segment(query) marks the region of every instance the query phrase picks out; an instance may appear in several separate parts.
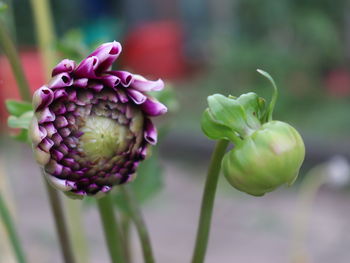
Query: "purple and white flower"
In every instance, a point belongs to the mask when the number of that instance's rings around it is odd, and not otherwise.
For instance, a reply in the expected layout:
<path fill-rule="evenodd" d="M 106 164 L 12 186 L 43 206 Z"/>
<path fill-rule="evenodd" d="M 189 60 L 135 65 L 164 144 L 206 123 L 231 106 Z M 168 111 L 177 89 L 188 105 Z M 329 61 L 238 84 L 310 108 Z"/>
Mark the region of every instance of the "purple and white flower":
<path fill-rule="evenodd" d="M 100 195 L 107 192 L 115 185 L 126 183 L 132 179 L 138 165 L 146 157 L 148 146 L 157 144 L 157 130 L 150 118 L 161 115 L 167 112 L 167 108 L 154 98 L 148 95 L 147 91 L 158 91 L 164 88 L 163 80 L 150 81 L 139 75 L 132 74 L 126 71 L 111 71 L 111 66 L 121 53 L 122 48 L 120 44 L 114 41 L 100 46 L 78 65 L 72 60 L 64 59 L 53 69 L 51 81 L 36 91 L 33 96 L 34 116 L 29 130 L 36 160 L 43 168 L 49 182 L 54 186 L 72 196 L 81 197 L 88 195 Z"/>

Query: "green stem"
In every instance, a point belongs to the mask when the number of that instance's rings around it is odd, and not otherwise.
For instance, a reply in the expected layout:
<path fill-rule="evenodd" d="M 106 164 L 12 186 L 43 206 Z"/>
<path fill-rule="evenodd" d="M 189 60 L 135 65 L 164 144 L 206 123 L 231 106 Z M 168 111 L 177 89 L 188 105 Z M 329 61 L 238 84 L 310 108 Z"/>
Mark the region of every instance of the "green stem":
<path fill-rule="evenodd" d="M 65 263 L 74 263 L 75 261 L 68 232 L 62 205 L 59 195 L 58 191 L 51 187 L 47 181 L 45 180 L 47 191 L 49 198 L 54 219 L 56 226 L 56 231 L 59 237 L 59 240 L 64 260 Z"/>
<path fill-rule="evenodd" d="M 132 219 L 136 227 L 140 240 L 142 248 L 144 260 L 145 263 L 153 263 L 155 262 L 154 258 L 151 244 L 147 228 L 145 223 L 141 212 L 137 202 L 132 191 L 129 186 L 125 185 L 127 186 L 121 186 L 122 191 L 124 196 L 126 200 L 127 206 Z"/>
<path fill-rule="evenodd" d="M 4 52 L 8 59 L 12 69 L 14 75 L 17 82 L 19 91 L 21 96 L 23 100 L 30 101 L 31 99 L 31 92 L 22 67 L 21 68 L 21 63 L 14 44 L 7 30 L 6 29 L 4 22 L 0 19 L 0 44 Z"/>
<path fill-rule="evenodd" d="M 132 251 L 131 242 L 131 221 L 129 215 L 125 214 L 127 213 L 122 213 L 121 216 L 121 230 L 123 234 L 123 248 L 125 252 L 125 263 L 130 263 L 132 262 L 132 258 L 131 249 Z"/>
<path fill-rule="evenodd" d="M 89 263 L 89 247 L 87 243 L 87 240 L 83 222 L 82 203 L 80 200 L 75 200 L 68 198 L 64 198 L 64 204 L 66 208 L 67 212 L 67 221 L 68 227 L 72 242 L 72 246 L 75 253 L 76 261 L 80 263 Z"/>
<path fill-rule="evenodd" d="M 55 51 L 55 35 L 54 31 L 52 15 L 49 4 L 48 0 L 31 0 L 31 3 L 34 17 L 37 36 L 40 51 L 44 65 L 44 67 L 47 78 L 49 78 L 51 74 L 51 70 L 57 62 L 57 57 Z"/>
<path fill-rule="evenodd" d="M 103 226 L 105 238 L 108 248 L 111 260 L 112 263 L 125 263 L 124 257 L 122 246 L 122 236 L 120 228 L 119 230 L 117 219 L 114 213 L 114 208 L 110 193 L 105 196 L 97 200 L 100 216 Z"/>
<path fill-rule="evenodd" d="M 307 255 L 305 247 L 307 228 L 313 203 L 320 187 L 324 184 L 327 177 L 327 170 L 324 165 L 319 165 L 310 170 L 305 177 L 305 178 L 300 187 L 296 212 L 296 216 L 294 224 L 294 229 L 292 238 L 292 242 L 291 261 L 296 263 L 301 262 L 307 261 Z"/>
<path fill-rule="evenodd" d="M 18 262 L 19 263 L 25 263 L 28 261 L 26 261 L 24 253 L 13 223 L 13 220 L 2 196 L 0 192 L 0 216 L 3 222 L 11 243 Z"/>
<path fill-rule="evenodd" d="M 209 167 L 202 199 L 201 209 L 195 247 L 193 252 L 192 263 L 203 263 L 204 261 L 206 251 L 209 237 L 213 208 L 217 186 L 221 167 L 221 162 L 224 155 L 227 147 L 229 143 L 227 140 L 219 140 L 216 145 L 213 153 Z"/>

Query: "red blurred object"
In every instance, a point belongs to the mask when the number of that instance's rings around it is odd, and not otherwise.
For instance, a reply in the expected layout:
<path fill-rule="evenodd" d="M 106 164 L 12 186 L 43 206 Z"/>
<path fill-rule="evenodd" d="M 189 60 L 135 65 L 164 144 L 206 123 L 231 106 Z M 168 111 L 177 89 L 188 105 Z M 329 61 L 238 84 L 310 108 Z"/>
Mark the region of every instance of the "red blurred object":
<path fill-rule="evenodd" d="M 141 25 L 127 35 L 124 42 L 122 60 L 124 65 L 131 68 L 131 70 L 145 76 L 160 77 L 164 79 L 171 80 L 177 79 L 183 77 L 186 72 L 186 66 L 183 54 L 183 35 L 181 27 L 179 23 L 175 21 L 169 22 L 162 21 L 160 22 L 151 22 Z"/>
<path fill-rule="evenodd" d="M 8 116 L 5 107 L 4 103 L 6 99 L 20 99 L 16 81 L 12 71 L 11 67 L 6 57 L 4 55 L 0 57 L 0 117 L 1 125 L 3 126 Z M 30 87 L 32 92 L 44 84 L 44 78 L 43 67 L 39 54 L 34 50 L 28 50 L 20 52 L 20 58 Z"/>
<path fill-rule="evenodd" d="M 327 91 L 332 95 L 339 97 L 348 96 L 350 95 L 350 72 L 346 69 L 337 69 L 329 72 L 326 76 L 326 81 L 325 79 Z"/>

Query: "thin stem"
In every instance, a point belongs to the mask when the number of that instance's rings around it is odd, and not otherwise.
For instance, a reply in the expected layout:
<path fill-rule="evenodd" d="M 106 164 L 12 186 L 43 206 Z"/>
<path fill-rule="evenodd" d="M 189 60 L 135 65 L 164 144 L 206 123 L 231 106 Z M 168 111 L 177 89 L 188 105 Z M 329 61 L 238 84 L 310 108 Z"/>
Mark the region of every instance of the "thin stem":
<path fill-rule="evenodd" d="M 13 249 L 18 262 L 19 263 L 25 263 L 27 262 L 20 242 L 15 228 L 13 222 L 13 220 L 2 196 L 0 192 L 0 216 L 4 224 L 6 230 L 8 234 Z"/>
<path fill-rule="evenodd" d="M 136 227 L 140 240 L 142 248 L 144 260 L 145 263 L 153 263 L 155 262 L 154 258 L 151 244 L 147 228 L 145 223 L 140 209 L 132 191 L 129 186 L 125 185 L 127 186 L 121 186 L 122 191 L 125 198 L 130 215 Z"/>
<path fill-rule="evenodd" d="M 57 61 L 57 58 L 54 47 L 55 43 L 55 35 L 54 31 L 52 15 L 49 4 L 48 0 L 31 0 L 31 4 L 33 12 L 35 23 L 37 38 L 42 59 L 44 63 L 44 67 L 47 77 L 49 77 L 51 73 L 51 70 L 55 65 Z"/>
<path fill-rule="evenodd" d="M 217 186 L 221 167 L 221 162 L 224 155 L 227 147 L 229 143 L 227 140 L 219 140 L 216 145 L 213 153 L 211 159 L 205 184 L 205 186 L 202 198 L 201 210 L 197 232 L 196 242 L 192 259 L 191 263 L 203 263 L 204 261 L 206 251 L 209 237 L 213 208 Z"/>
<path fill-rule="evenodd" d="M 101 198 L 97 200 L 100 216 L 103 226 L 105 238 L 108 248 L 111 260 L 112 263 L 125 263 L 124 257 L 122 246 L 122 236 L 120 228 L 119 230 L 117 219 L 114 213 L 114 208 L 113 203 L 111 199 L 111 195 L 107 194 L 106 196 Z"/>
<path fill-rule="evenodd" d="M 68 232 L 62 205 L 59 195 L 58 191 L 51 187 L 47 181 L 45 180 L 46 187 L 50 202 L 54 220 L 56 225 L 56 231 L 59 237 L 59 240 L 64 260 L 65 263 L 74 263 L 75 261 L 72 249 L 71 242 Z"/>
<path fill-rule="evenodd" d="M 9 34 L 3 21 L 0 18 L 0 44 L 4 52 L 8 59 L 12 69 L 13 73 L 18 85 L 18 89 L 21 96 L 23 100 L 30 101 L 31 99 L 31 94 L 30 89 L 23 70 L 18 54 L 17 54 L 15 46 Z"/>
<path fill-rule="evenodd" d="M 131 242 L 131 221 L 130 217 L 126 213 L 122 213 L 121 216 L 121 230 L 123 234 L 123 248 L 125 252 L 125 263 L 131 263 L 132 261 L 132 256 L 131 249 L 132 251 Z"/>
<path fill-rule="evenodd" d="M 314 201 L 318 191 L 325 182 L 327 177 L 326 172 L 324 165 L 320 165 L 313 168 L 306 176 L 301 186 L 299 191 L 297 207 L 296 212 L 296 217 L 294 223 L 294 229 L 292 239 L 292 245 L 291 258 L 292 262 L 303 262 L 307 260 L 307 255 L 305 247 L 305 243 L 307 231 L 307 227 L 309 220 L 312 207 Z"/>

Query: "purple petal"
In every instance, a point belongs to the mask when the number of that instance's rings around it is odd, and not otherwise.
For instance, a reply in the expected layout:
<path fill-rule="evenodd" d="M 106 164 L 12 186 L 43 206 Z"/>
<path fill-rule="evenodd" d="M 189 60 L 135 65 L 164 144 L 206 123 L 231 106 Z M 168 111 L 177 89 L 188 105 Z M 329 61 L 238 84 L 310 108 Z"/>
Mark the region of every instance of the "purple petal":
<path fill-rule="evenodd" d="M 45 86 L 43 86 L 34 92 L 33 97 L 33 106 L 34 110 L 40 110 L 46 107 L 51 104 L 54 98 L 54 94 L 52 90 Z"/>
<path fill-rule="evenodd" d="M 53 134 L 51 138 L 54 142 L 55 146 L 57 146 L 61 145 L 61 143 L 63 140 L 62 136 L 60 134 L 56 133 L 54 134 Z"/>
<path fill-rule="evenodd" d="M 53 134 L 57 133 L 57 130 L 53 124 L 54 123 L 46 123 L 48 124 L 44 124 L 43 123 L 42 128 L 44 128 L 46 132 L 48 137 L 51 138 Z"/>
<path fill-rule="evenodd" d="M 63 59 L 62 61 L 57 64 L 54 68 L 52 72 L 52 77 L 53 77 L 61 73 L 65 72 L 69 73 L 73 72 L 73 71 L 75 67 L 75 62 L 72 60 L 67 59 Z"/>
<path fill-rule="evenodd" d="M 49 88 L 52 89 L 64 88 L 72 85 L 73 84 L 73 80 L 68 73 L 64 72 L 65 73 L 61 73 L 52 78 L 49 84 L 48 85 Z"/>
<path fill-rule="evenodd" d="M 58 102 L 54 103 L 51 107 L 50 105 L 50 109 L 57 115 L 60 115 L 65 113 L 67 111 L 65 105 L 61 102 Z"/>
<path fill-rule="evenodd" d="M 141 104 L 145 102 L 147 98 L 144 94 L 136 90 L 132 89 L 127 89 L 126 91 L 129 97 L 133 100 L 135 104 Z"/>
<path fill-rule="evenodd" d="M 55 114 L 52 112 L 51 112 L 49 108 L 44 108 L 44 109 L 35 113 L 37 120 L 38 118 L 38 123 L 41 124 L 47 122 L 51 122 L 55 120 Z"/>
<path fill-rule="evenodd" d="M 54 122 L 56 127 L 58 128 L 62 128 L 68 126 L 68 122 L 66 118 L 63 116 L 58 116 Z"/>
<path fill-rule="evenodd" d="M 91 56 L 83 60 L 79 65 L 74 72 L 74 75 L 79 78 L 92 78 L 96 77 L 96 75 L 95 71 L 99 63 L 99 59 L 95 56 Z"/>
<path fill-rule="evenodd" d="M 120 79 L 116 76 L 112 75 L 105 75 L 98 78 L 98 80 L 99 80 L 106 86 L 112 88 L 116 87 L 120 83 Z"/>
<path fill-rule="evenodd" d="M 167 111 L 167 110 L 166 106 L 161 103 L 154 98 L 148 97 L 146 101 L 141 105 L 141 108 L 146 115 L 153 116 L 158 116 L 166 113 Z"/>
<path fill-rule="evenodd" d="M 73 188 L 71 184 L 73 182 L 66 181 L 68 180 L 60 179 L 59 179 L 51 175 L 47 174 L 45 176 L 47 180 L 50 184 L 51 185 L 55 188 L 59 190 L 64 191 L 64 192 L 72 190 Z M 62 168 L 61 171 L 62 173 Z"/>
<path fill-rule="evenodd" d="M 36 117 L 34 116 L 30 124 L 29 131 L 29 135 L 32 141 L 33 146 L 37 146 L 47 135 L 47 131 L 43 128 L 38 125 L 38 122 Z"/>
<path fill-rule="evenodd" d="M 57 175 L 56 176 L 61 174 L 63 166 L 57 163 L 55 160 L 51 159 L 49 163 L 45 166 L 45 170 L 49 173 L 53 175 Z"/>
<path fill-rule="evenodd" d="M 159 79 L 155 81 L 148 80 L 143 77 L 139 75 L 134 75 L 134 77 L 131 83 L 131 87 L 137 90 L 142 92 L 155 91 L 159 91 L 163 89 L 164 87 L 164 82 L 160 79 Z"/>
<path fill-rule="evenodd" d="M 102 84 L 96 83 L 92 83 L 88 85 L 88 89 L 89 88 L 95 91 L 96 92 L 100 92 L 103 88 L 104 86 Z"/>
<path fill-rule="evenodd" d="M 62 159 L 64 156 L 64 154 L 56 149 L 52 149 L 51 152 L 52 157 L 57 161 L 63 160 Z"/>
<path fill-rule="evenodd" d="M 110 71 L 107 73 L 109 73 L 116 76 L 121 80 L 121 84 L 125 87 L 131 86 L 130 85 L 133 80 L 133 76 L 130 72 L 124 71 Z"/>
<path fill-rule="evenodd" d="M 49 153 L 51 148 L 54 146 L 54 142 L 50 139 L 48 138 L 44 138 L 46 139 L 43 139 L 41 143 L 38 146 L 40 149 L 48 153 Z"/>
<path fill-rule="evenodd" d="M 116 89 L 117 95 L 117 96 L 120 102 L 125 103 L 129 101 L 127 94 L 123 91 L 119 89 L 117 91 Z"/>
<path fill-rule="evenodd" d="M 145 120 L 145 128 L 144 137 L 146 141 L 152 145 L 155 145 L 157 142 L 157 130 L 155 126 L 151 120 L 147 118 Z"/>
<path fill-rule="evenodd" d="M 63 97 L 67 97 L 68 96 L 67 92 L 63 89 L 58 89 L 54 91 L 54 99 L 56 100 Z"/>
<path fill-rule="evenodd" d="M 87 87 L 88 83 L 88 78 L 81 78 L 79 79 L 75 79 L 73 83 L 73 86 L 80 88 L 84 88 Z"/>
<path fill-rule="evenodd" d="M 95 56 L 98 58 L 98 72 L 102 72 L 110 68 L 113 63 L 118 57 L 120 54 L 122 50 L 120 43 L 113 41 L 114 42 L 105 43 L 98 47 L 95 51 L 91 53 L 88 57 Z"/>

